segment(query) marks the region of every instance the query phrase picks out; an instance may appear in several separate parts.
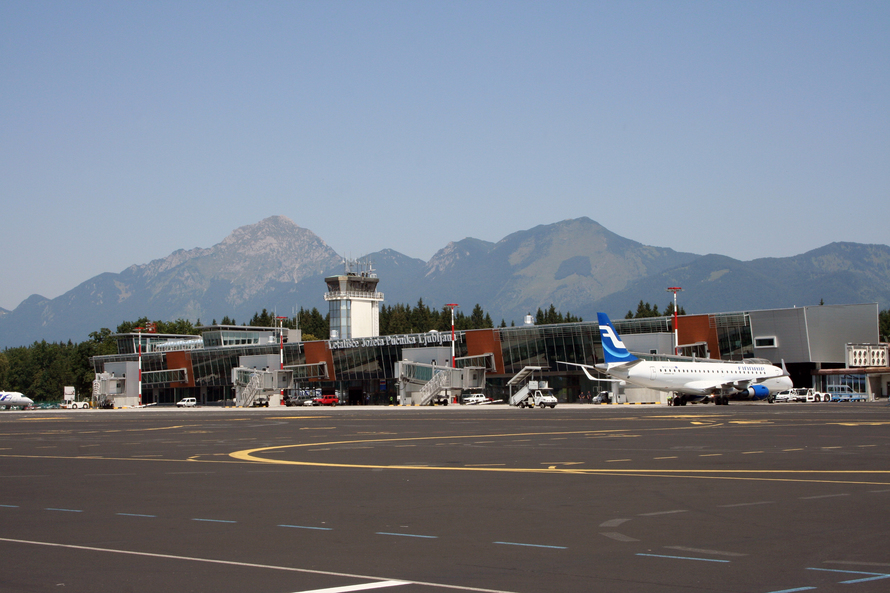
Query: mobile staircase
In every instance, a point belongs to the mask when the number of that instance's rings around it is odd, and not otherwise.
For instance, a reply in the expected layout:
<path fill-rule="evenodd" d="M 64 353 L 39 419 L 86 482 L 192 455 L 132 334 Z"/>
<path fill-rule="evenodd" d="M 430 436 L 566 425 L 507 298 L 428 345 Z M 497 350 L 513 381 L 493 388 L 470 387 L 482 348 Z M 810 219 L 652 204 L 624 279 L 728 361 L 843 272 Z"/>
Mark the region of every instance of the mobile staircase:
<path fill-rule="evenodd" d="M 260 373 L 253 373 L 250 377 L 249 381 L 236 395 L 236 406 L 241 407 L 250 407 L 254 404 L 258 395 L 263 391 L 262 386 L 262 379 Z"/>
<path fill-rule="evenodd" d="M 521 385 L 516 393 L 511 393 L 509 401 L 511 406 L 518 407 L 546 407 L 555 408 L 557 401 L 554 397 L 547 381 L 529 379 L 537 372 L 543 371 L 541 366 L 526 366 L 506 383 L 512 392 L 513 387 Z"/>

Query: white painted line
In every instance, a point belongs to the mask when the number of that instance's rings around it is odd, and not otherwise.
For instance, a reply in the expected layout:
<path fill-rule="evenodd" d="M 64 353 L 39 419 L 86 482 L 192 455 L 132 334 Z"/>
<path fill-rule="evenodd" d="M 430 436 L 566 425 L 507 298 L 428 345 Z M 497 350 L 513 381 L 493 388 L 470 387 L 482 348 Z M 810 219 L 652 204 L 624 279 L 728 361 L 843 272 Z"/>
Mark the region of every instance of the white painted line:
<path fill-rule="evenodd" d="M 741 503 L 722 505 L 718 505 L 717 509 L 718 508 L 733 508 L 740 507 L 761 505 L 768 504 L 775 504 L 774 501 L 760 501 L 758 502 Z"/>
<path fill-rule="evenodd" d="M 96 547 L 0 537 L 0 542 L 4 542 L 94 552 L 99 552 L 160 559 L 205 563 L 229 566 L 275 570 L 297 573 L 344 577 L 369 580 L 374 580 L 380 582 L 392 582 L 394 579 L 382 579 L 376 576 L 282 566 L 195 557 L 182 556 L 169 554 L 142 552 L 127 550 Z M 515 593 L 509 591 L 421 581 L 399 581 L 408 584 L 413 584 L 422 586 L 479 593 Z"/>
<path fill-rule="evenodd" d="M 539 544 L 521 543 L 515 542 L 497 541 L 493 544 L 527 547 L 543 548 L 556 549 L 568 549 L 563 546 L 547 545 Z"/>
<path fill-rule="evenodd" d="M 600 535 L 604 536 L 617 541 L 626 542 L 635 542 L 639 540 L 623 534 L 616 532 L 601 532 Z"/>
<path fill-rule="evenodd" d="M 747 554 L 741 553 L 722 551 L 705 549 L 701 549 L 679 546 L 664 546 L 668 549 L 671 549 L 681 551 L 705 554 L 734 557 L 742 557 L 747 556 Z"/>
<path fill-rule="evenodd" d="M 655 516 L 672 514 L 683 513 L 688 512 L 688 510 L 671 510 L 667 511 L 655 512 L 650 513 L 640 514 L 638 516 L 646 517 L 647 516 Z"/>
<path fill-rule="evenodd" d="M 810 567 L 806 570 L 843 573 L 849 574 L 866 575 L 865 578 L 854 579 L 840 582 L 840 584 L 855 584 L 877 580 L 881 580 L 890 578 L 890 574 L 865 572 L 859 571 L 851 571 L 835 569 L 815 568 Z"/>
<path fill-rule="evenodd" d="M 871 562 L 861 561 L 827 561 L 823 563 L 830 564 L 853 565 L 862 566 L 885 567 L 890 567 L 890 563 Z"/>
<path fill-rule="evenodd" d="M 659 558 L 672 559 L 689 560 L 709 562 L 720 563 L 729 563 L 729 560 L 725 560 L 705 558 L 686 557 L 676 556 L 661 555 L 644 553 L 638 553 L 637 556 L 652 557 Z"/>
<path fill-rule="evenodd" d="M 841 494 L 835 494 L 821 495 L 805 497 L 799 497 L 800 500 L 812 500 L 829 498 L 840 497 L 851 496 L 847 493 L 843 493 Z"/>
<path fill-rule="evenodd" d="M 614 519 L 606 521 L 600 524 L 600 527 L 616 527 L 620 525 L 625 522 L 629 521 L 631 519 L 621 518 L 617 518 L 619 519 Z"/>
<path fill-rule="evenodd" d="M 383 588 L 406 585 L 411 583 L 404 581 L 383 581 L 379 582 L 367 583 L 362 584 L 313 590 L 309 591 L 302 591 L 297 593 L 347 593 L 355 591 L 359 591 Z"/>

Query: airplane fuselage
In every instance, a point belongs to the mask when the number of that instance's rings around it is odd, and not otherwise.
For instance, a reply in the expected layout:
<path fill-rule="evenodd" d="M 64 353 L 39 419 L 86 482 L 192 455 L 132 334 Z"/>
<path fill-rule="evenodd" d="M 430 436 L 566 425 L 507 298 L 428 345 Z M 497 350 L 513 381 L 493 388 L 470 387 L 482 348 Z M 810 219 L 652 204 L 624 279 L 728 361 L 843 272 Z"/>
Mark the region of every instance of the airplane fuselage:
<path fill-rule="evenodd" d="M 19 407 L 24 408 L 33 405 L 34 401 L 18 392 L 0 392 L 0 408 L 4 408 L 8 409 L 12 407 Z"/>
<path fill-rule="evenodd" d="M 695 396 L 725 395 L 743 393 L 755 398 L 760 399 L 792 387 L 791 381 L 781 368 L 772 365 L 756 363 L 660 361 L 640 361 L 636 364 L 610 368 L 601 367 L 603 371 L 614 377 L 642 387 L 663 391 Z"/>

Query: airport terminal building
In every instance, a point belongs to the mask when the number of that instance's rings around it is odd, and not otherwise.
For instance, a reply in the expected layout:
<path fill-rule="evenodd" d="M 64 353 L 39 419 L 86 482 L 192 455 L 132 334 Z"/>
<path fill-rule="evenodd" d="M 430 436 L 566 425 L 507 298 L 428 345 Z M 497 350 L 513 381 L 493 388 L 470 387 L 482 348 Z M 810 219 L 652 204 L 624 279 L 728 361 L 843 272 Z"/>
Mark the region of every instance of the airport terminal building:
<path fill-rule="evenodd" d="M 330 281 L 331 297 L 326 297 L 338 310 L 336 339 L 302 342 L 298 331 L 270 327 L 212 326 L 202 328 L 202 335 L 117 334 L 118 354 L 91 358 L 96 377 L 93 388 L 93 401 L 112 408 L 151 404 L 167 405 L 192 396 L 201 405 L 242 405 L 251 400 L 244 393 L 267 392 L 269 405 L 277 405 L 301 392 L 324 390 L 337 395 L 340 404 L 367 405 L 419 405 L 408 379 L 426 378 L 442 367 L 469 370 L 487 396 L 496 400 L 509 398 L 509 380 L 528 367 L 538 367 L 560 402 L 579 402 L 582 395 L 611 391 L 613 400 L 620 403 L 665 402 L 667 394 L 626 385 L 590 380 L 581 369 L 560 362 L 594 365 L 603 361 L 598 324 L 594 321 L 538 326 L 503 327 L 453 332 L 438 332 L 398 335 L 362 335 L 345 324 L 346 311 L 356 318 L 355 309 L 344 303 L 345 288 Z M 676 348 L 685 361 L 692 357 L 728 360 L 767 359 L 776 364 L 785 363 L 795 386 L 824 389 L 843 384 L 874 397 L 887 397 L 890 384 L 887 344 L 878 343 L 878 303 L 833 305 L 679 316 L 676 332 L 671 317 L 612 320 L 628 349 L 642 358 L 672 358 Z M 374 283 L 368 283 L 376 302 L 383 300 Z M 356 319 L 357 328 L 375 325 Z"/>

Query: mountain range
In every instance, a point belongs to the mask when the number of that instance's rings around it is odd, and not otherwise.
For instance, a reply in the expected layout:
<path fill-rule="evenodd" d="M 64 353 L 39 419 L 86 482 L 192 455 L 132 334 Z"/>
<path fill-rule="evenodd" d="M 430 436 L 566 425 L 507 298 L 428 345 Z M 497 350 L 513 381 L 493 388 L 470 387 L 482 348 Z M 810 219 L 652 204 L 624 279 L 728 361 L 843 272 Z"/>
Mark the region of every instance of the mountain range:
<path fill-rule="evenodd" d="M 883 310 L 890 302 L 890 246 L 836 242 L 797 256 L 742 261 L 719 255 L 700 255 L 647 245 L 621 237 L 589 218 L 582 217 L 515 232 L 495 243 L 469 238 L 447 244 L 427 262 L 387 249 L 361 257 L 372 262 L 387 304 L 403 303 L 413 305 L 421 298 L 428 306 L 439 308 L 446 303 L 459 302 L 468 313 L 477 302 L 495 321 L 520 322 L 525 314 L 554 305 L 559 311 L 592 320 L 598 310 L 619 318 L 643 301 L 665 307 L 672 299 L 666 287 L 682 286 L 679 302 L 688 314 L 814 305 L 877 302 Z M 175 251 L 167 257 L 92 278 L 53 300 L 33 294 L 12 311 L 0 310 L 0 348 L 26 345 L 36 341 L 84 341 L 91 332 L 145 316 L 154 320 L 187 319 L 207 323 L 228 316 L 241 324 L 263 309 L 290 316 L 300 307 L 326 313 L 324 276 L 344 273 L 344 260 L 317 235 L 280 215 L 237 229 L 214 247 Z"/>

